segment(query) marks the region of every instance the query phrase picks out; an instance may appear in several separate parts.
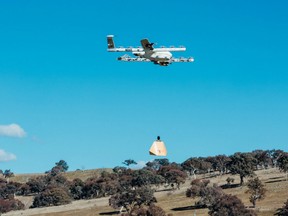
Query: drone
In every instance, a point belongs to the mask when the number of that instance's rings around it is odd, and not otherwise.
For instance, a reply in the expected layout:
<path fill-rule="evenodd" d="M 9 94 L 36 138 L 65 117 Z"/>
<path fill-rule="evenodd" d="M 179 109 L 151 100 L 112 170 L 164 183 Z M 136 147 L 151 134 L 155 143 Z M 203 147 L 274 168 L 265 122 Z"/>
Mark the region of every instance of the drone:
<path fill-rule="evenodd" d="M 151 148 L 150 146 L 149 154 L 155 156 L 165 156 L 167 155 L 167 151 L 164 143 L 161 139 L 160 141 L 160 136 L 157 136 L 157 140 L 156 140 L 153 142 Z"/>
<path fill-rule="evenodd" d="M 159 48 L 154 48 L 154 43 L 150 43 L 148 39 L 144 39 L 140 40 L 142 47 L 115 47 L 114 39 L 114 35 L 107 35 L 107 39 L 108 47 L 107 51 L 110 52 L 131 52 L 135 57 L 130 57 L 130 56 L 126 54 L 117 58 L 121 61 L 132 62 L 152 62 L 157 65 L 163 66 L 167 66 L 172 63 L 177 62 L 193 62 L 194 58 L 193 57 L 185 58 L 181 57 L 179 58 L 175 58 L 173 57 L 171 52 L 175 52 L 186 51 L 186 48 L 182 46 L 178 47 L 171 46 L 169 47 L 165 47 L 163 46 Z"/>

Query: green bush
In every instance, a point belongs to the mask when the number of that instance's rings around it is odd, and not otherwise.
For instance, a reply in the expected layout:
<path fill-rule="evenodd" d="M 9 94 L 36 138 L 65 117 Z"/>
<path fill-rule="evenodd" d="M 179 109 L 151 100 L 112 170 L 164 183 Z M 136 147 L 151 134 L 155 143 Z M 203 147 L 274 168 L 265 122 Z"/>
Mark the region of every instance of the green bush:
<path fill-rule="evenodd" d="M 59 187 L 55 188 L 49 189 L 47 189 L 39 194 L 35 197 L 32 205 L 31 208 L 41 207 L 54 206 L 62 205 L 71 203 L 72 198 L 70 196 L 68 192 L 68 191 L 63 188 Z"/>

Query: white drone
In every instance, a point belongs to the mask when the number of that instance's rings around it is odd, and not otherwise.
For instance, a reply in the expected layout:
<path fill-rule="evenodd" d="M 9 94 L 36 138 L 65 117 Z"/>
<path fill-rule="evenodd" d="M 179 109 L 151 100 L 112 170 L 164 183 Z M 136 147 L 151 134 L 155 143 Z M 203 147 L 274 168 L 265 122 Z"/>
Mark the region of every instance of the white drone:
<path fill-rule="evenodd" d="M 142 47 L 136 47 L 138 48 L 130 47 L 115 47 L 115 44 L 113 39 L 115 35 L 108 35 L 107 38 L 108 47 L 107 51 L 110 52 L 132 52 L 136 57 L 131 57 L 127 54 L 117 58 L 121 61 L 134 62 L 152 62 L 159 65 L 163 66 L 167 66 L 172 63 L 175 62 L 193 62 L 194 58 L 193 57 L 187 58 L 179 57 L 181 58 L 173 58 L 171 52 L 176 51 L 186 51 L 186 48 L 182 46 L 177 48 L 172 46 L 168 48 L 164 47 L 156 48 L 153 47 L 154 43 L 150 43 L 147 39 L 142 39 L 141 42 Z"/>

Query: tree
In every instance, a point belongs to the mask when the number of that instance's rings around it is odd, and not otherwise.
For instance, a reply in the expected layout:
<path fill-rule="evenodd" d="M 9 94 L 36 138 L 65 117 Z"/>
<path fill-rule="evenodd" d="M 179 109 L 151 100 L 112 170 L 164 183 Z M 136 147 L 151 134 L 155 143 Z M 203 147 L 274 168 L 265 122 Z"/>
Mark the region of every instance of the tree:
<path fill-rule="evenodd" d="M 193 158 L 190 158 L 183 162 L 181 165 L 185 171 L 186 169 L 190 174 L 194 176 L 194 179 L 196 179 L 196 172 L 200 169 L 202 161 L 201 160 L 201 159 L 195 157 L 191 157 Z"/>
<path fill-rule="evenodd" d="M 245 177 L 254 175 L 254 169 L 255 161 L 251 155 L 252 154 L 244 153 L 240 153 L 238 152 L 231 156 L 230 157 L 231 161 L 227 164 L 228 168 L 232 174 L 239 174 L 240 176 L 240 185 L 243 185 L 244 180 L 243 180 Z"/>
<path fill-rule="evenodd" d="M 22 184 L 18 182 L 9 182 L 4 179 L 0 179 L 0 199 L 14 199 L 15 195 L 15 194 L 19 194 L 21 193 L 21 189 Z"/>
<path fill-rule="evenodd" d="M 62 160 L 60 160 L 60 161 L 55 163 L 56 166 L 61 167 L 63 172 L 66 172 L 69 168 L 69 167 L 66 161 Z"/>
<path fill-rule="evenodd" d="M 119 184 L 119 189 L 120 191 L 125 190 L 126 190 L 132 187 L 133 183 L 132 185 L 133 177 L 133 172 L 134 174 L 135 170 L 128 169 L 123 172 L 124 173 L 118 174 L 118 178 L 117 180 Z"/>
<path fill-rule="evenodd" d="M 147 212 L 147 215 L 154 216 L 166 216 L 166 214 L 164 210 L 160 207 L 157 206 L 153 204 L 151 204 L 151 206 L 150 204 Z"/>
<path fill-rule="evenodd" d="M 174 184 L 178 187 L 176 188 L 180 189 L 180 184 L 181 184 L 185 183 L 186 177 L 187 179 L 187 175 L 184 171 L 180 170 L 180 167 L 174 165 L 169 165 L 167 166 L 163 166 L 157 171 L 157 175 L 158 174 L 164 177 L 166 184 L 170 184 L 173 188 Z"/>
<path fill-rule="evenodd" d="M 153 204 L 151 204 L 147 207 L 149 208 L 143 206 L 139 208 L 135 208 L 135 210 L 133 210 L 132 214 L 123 214 L 120 216 L 127 216 L 125 215 L 129 216 L 131 215 L 144 216 L 166 216 L 166 213 L 165 212 L 162 208 L 157 206 Z M 169 214 L 167 215 L 167 216 L 171 215 Z"/>
<path fill-rule="evenodd" d="M 200 158 L 200 163 L 199 172 L 204 173 L 209 173 L 213 168 L 212 163 L 208 160 L 207 159 L 209 158 L 201 158 L 200 156 L 199 160 Z"/>
<path fill-rule="evenodd" d="M 288 169 L 288 153 L 284 153 L 284 152 L 280 155 L 279 156 L 277 160 L 277 163 L 279 167 L 279 170 L 286 173 L 286 179 L 287 181 Z"/>
<path fill-rule="evenodd" d="M 82 196 L 86 198 L 90 198 L 103 197 L 114 194 L 119 190 L 120 186 L 119 181 L 116 174 L 114 173 L 110 174 L 112 173 L 103 172 L 100 177 L 95 177 L 89 178 L 85 181 L 85 185 L 82 189 Z"/>
<path fill-rule="evenodd" d="M 8 169 L 4 171 L 3 174 L 4 178 L 9 178 L 14 176 L 14 173 L 9 169 Z"/>
<path fill-rule="evenodd" d="M 33 203 L 31 207 L 32 208 L 42 207 L 53 206 L 57 206 L 71 203 L 72 198 L 69 195 L 68 191 L 63 188 L 59 187 L 57 188 L 55 188 L 47 189 L 39 194 L 35 196 Z"/>
<path fill-rule="evenodd" d="M 58 161 L 60 162 L 56 162 L 54 167 L 50 170 L 45 172 L 47 174 L 49 174 L 55 176 L 63 172 L 66 172 L 67 171 L 69 167 L 66 161 L 62 160 Z"/>
<path fill-rule="evenodd" d="M 132 159 L 128 159 L 123 162 L 122 163 L 126 165 L 128 167 L 133 164 L 135 165 L 138 163 Z"/>
<path fill-rule="evenodd" d="M 261 200 L 265 198 L 265 196 L 266 190 L 264 186 L 258 177 L 252 179 L 250 179 L 247 184 L 248 190 L 247 189 L 246 193 L 250 193 L 250 195 L 249 199 L 252 204 L 255 209 L 257 199 L 258 200 Z"/>
<path fill-rule="evenodd" d="M 252 155 L 254 156 L 256 160 L 257 168 L 258 170 L 258 166 L 259 167 L 267 169 L 269 164 L 271 164 L 271 157 L 270 159 L 268 151 L 258 150 L 254 150 L 253 152 L 252 150 Z"/>
<path fill-rule="evenodd" d="M 284 154 L 284 151 L 277 149 L 279 150 L 272 149 L 274 150 L 269 150 L 268 153 L 269 156 L 272 161 L 272 165 L 273 167 L 277 167 L 278 166 L 277 162 L 278 158 L 282 155 L 283 152 Z"/>
<path fill-rule="evenodd" d="M 139 208 L 143 206 L 141 205 L 145 205 L 147 206 L 153 203 L 154 202 L 156 202 L 156 198 L 154 196 L 154 189 L 153 191 L 150 187 L 144 186 L 143 187 L 132 189 L 128 189 L 128 190 L 117 193 L 116 194 L 111 196 L 109 200 L 109 205 L 113 207 L 114 208 L 118 208 L 123 206 L 125 208 L 129 215 L 136 209 L 134 208 Z"/>
<path fill-rule="evenodd" d="M 84 183 L 81 179 L 77 178 L 75 179 L 71 182 L 69 187 L 71 195 L 72 195 L 73 199 L 78 200 L 82 198 L 83 196 L 83 189 L 85 184 Z"/>
<path fill-rule="evenodd" d="M 27 195 L 31 194 L 30 187 L 26 184 L 28 183 L 23 183 L 25 184 L 21 184 L 21 186 L 19 188 L 18 194 L 24 196 L 29 196 Z"/>
<path fill-rule="evenodd" d="M 117 166 L 112 169 L 114 173 L 120 174 L 124 173 L 127 169 L 126 167 Z"/>
<path fill-rule="evenodd" d="M 1 213 L 5 213 L 13 210 L 22 210 L 24 209 L 24 205 L 21 201 L 14 199 L 0 199 L 0 216 L 1 214 Z"/>
<path fill-rule="evenodd" d="M 131 186 L 134 187 L 136 186 L 139 187 L 146 185 L 148 186 L 153 184 L 158 185 L 164 183 L 165 181 L 164 177 L 163 177 L 160 175 L 156 174 L 156 172 L 152 170 L 144 169 L 138 169 L 140 170 L 135 170 L 132 174 Z"/>
<path fill-rule="evenodd" d="M 55 176 L 63 172 L 64 172 L 64 170 L 62 166 L 55 166 L 49 171 L 51 172 L 47 173 L 53 176 Z"/>
<path fill-rule="evenodd" d="M 57 175 L 62 172 L 66 172 L 67 171 L 69 167 L 66 161 L 62 160 L 59 160 L 61 161 L 55 163 L 55 165 L 52 169 L 45 172 L 46 174 Z"/>
<path fill-rule="evenodd" d="M 41 176 L 37 176 L 39 177 L 29 179 L 29 180 L 26 184 L 28 185 L 30 189 L 29 191 L 32 193 L 40 193 L 44 191 L 48 188 L 53 188 L 60 187 L 68 189 L 69 187 L 69 182 L 67 179 L 67 178 L 62 175 L 54 175 L 50 173 L 47 175 Z"/>
<path fill-rule="evenodd" d="M 218 198 L 216 203 L 215 201 L 210 207 L 209 205 L 209 210 L 208 214 L 212 216 L 256 216 L 256 213 L 250 210 L 246 209 L 242 201 L 235 196 L 231 195 L 224 194 Z"/>
<path fill-rule="evenodd" d="M 68 189 L 69 187 L 69 182 L 68 180 L 64 175 L 60 174 L 59 175 L 53 176 L 54 175 L 49 175 L 45 176 L 46 181 L 48 185 L 48 187 L 60 187 Z"/>
<path fill-rule="evenodd" d="M 277 210 L 275 214 L 273 215 L 282 216 L 287 216 L 288 214 L 288 199 L 285 204 L 284 202 L 284 206 L 278 209 Z"/>
<path fill-rule="evenodd" d="M 11 181 L 11 183 L 3 182 L 2 182 L 0 184 L 0 199 L 13 199 L 14 197 L 15 192 L 16 194 L 17 188 Z"/>
<path fill-rule="evenodd" d="M 159 159 L 155 159 L 153 160 L 161 166 L 168 166 L 170 163 L 168 159 L 166 158 L 163 158 Z"/>
<path fill-rule="evenodd" d="M 215 185 L 211 186 L 209 186 L 207 185 L 211 182 L 208 180 L 203 180 L 195 179 L 191 182 L 191 186 L 186 192 L 186 196 L 195 199 L 195 198 L 199 198 L 199 201 L 195 203 L 197 207 L 198 206 L 209 206 L 211 205 L 218 200 L 219 197 L 223 195 L 223 192 L 221 188 Z"/>
<path fill-rule="evenodd" d="M 217 169 L 220 173 L 221 174 L 222 174 L 226 173 L 227 169 L 227 165 L 230 161 L 231 160 L 228 156 L 224 155 L 216 155 L 215 158 L 216 167 Z"/>
<path fill-rule="evenodd" d="M 155 159 L 152 161 L 147 162 L 146 165 L 148 167 L 152 169 L 157 171 L 158 170 L 163 166 L 166 166 L 170 164 L 169 160 L 165 158 L 163 159 Z"/>

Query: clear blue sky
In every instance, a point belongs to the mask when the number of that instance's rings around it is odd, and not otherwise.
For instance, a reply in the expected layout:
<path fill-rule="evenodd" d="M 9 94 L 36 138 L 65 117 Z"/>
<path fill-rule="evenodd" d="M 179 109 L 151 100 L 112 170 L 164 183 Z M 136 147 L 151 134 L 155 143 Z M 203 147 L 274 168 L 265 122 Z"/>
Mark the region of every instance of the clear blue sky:
<path fill-rule="evenodd" d="M 215 0 L 151 1 L 118 0 L 102 1 L 35 1 L 0 0 L 0 169 L 10 169 L 17 173 L 43 172 L 50 169 L 60 158 L 66 160 L 71 170 L 120 166 L 125 159 L 133 159 L 138 162 L 155 159 L 147 153 L 150 146 L 159 134 L 168 148 L 168 160 L 180 163 L 192 156 L 204 156 L 222 154 L 231 154 L 238 151 L 251 151 L 257 149 L 279 149 L 288 150 L 288 54 L 288 2 L 284 0 L 272 1 L 265 0 L 245 1 Z M 162 67 L 148 63 L 130 63 L 117 61 L 118 53 L 106 53 L 106 34 L 114 34 L 116 44 L 126 46 L 139 46 L 141 38 L 147 38 L 159 45 L 186 45 L 187 51 L 183 53 L 174 53 L 175 56 L 195 57 L 195 63 L 173 64 L 167 67 Z"/>

